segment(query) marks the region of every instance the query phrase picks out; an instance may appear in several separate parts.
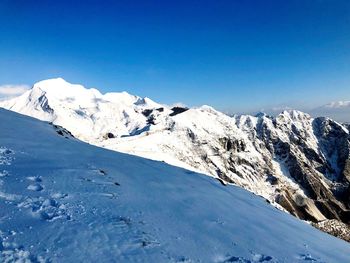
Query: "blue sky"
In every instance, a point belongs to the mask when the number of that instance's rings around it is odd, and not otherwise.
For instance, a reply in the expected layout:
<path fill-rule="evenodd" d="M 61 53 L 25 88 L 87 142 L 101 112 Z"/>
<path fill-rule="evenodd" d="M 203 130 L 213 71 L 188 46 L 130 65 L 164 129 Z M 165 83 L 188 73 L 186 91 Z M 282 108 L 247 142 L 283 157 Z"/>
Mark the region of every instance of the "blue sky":
<path fill-rule="evenodd" d="M 130 93 L 148 97 L 163 103 L 181 102 L 191 106 L 209 104 L 220 110 L 240 112 L 272 107 L 287 106 L 298 108 L 307 108 L 338 100 L 350 100 L 350 1 L 333 0 L 263 1 L 204 1 L 151 1 L 82 1 L 0 0 L 0 85 L 11 84 L 24 84 L 31 85 L 39 80 L 56 77 L 62 77 L 70 82 L 83 84 L 87 87 L 95 87 L 104 92 L 125 90 Z"/>

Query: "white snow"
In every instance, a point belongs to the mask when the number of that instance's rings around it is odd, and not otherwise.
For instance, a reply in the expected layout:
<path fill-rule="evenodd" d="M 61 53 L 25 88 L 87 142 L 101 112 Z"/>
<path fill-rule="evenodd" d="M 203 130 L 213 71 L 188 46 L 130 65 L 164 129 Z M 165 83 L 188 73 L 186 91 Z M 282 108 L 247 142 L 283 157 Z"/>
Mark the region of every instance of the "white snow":
<path fill-rule="evenodd" d="M 117 93 L 109 93 L 102 95 L 97 89 L 85 89 L 82 85 L 71 84 L 60 78 L 47 80 L 36 83 L 33 88 L 17 98 L 6 101 L 0 102 L 1 106 L 42 120 L 49 121 L 66 128 L 76 136 L 86 141 L 94 141 L 98 140 L 107 133 L 113 130 L 116 136 L 127 135 L 138 128 L 146 125 L 146 118 L 140 113 L 147 108 L 158 108 L 163 106 L 156 103 L 147 98 L 142 98 L 131 95 L 125 92 Z"/>
<path fill-rule="evenodd" d="M 350 262 L 350 244 L 322 232 L 267 204 L 263 199 L 235 186 L 223 186 L 215 179 L 166 164 L 103 149 L 57 135 L 53 127 L 47 123 L 0 109 L 0 123 L 7 123 L 0 128 L 1 159 L 11 155 L 11 159 L 0 165 L 0 169 L 9 172 L 0 188 L 0 262 L 94 262 L 279 262 Z M 41 186 L 40 191 L 31 185 Z"/>
<path fill-rule="evenodd" d="M 208 106 L 189 109 L 183 113 L 172 116 L 173 111 L 170 107 L 155 102 L 148 98 L 141 98 L 124 92 L 101 94 L 97 89 L 86 89 L 80 85 L 71 84 L 62 79 L 52 79 L 36 83 L 33 88 L 19 97 L 6 101 L 0 102 L 0 106 L 11 110 L 59 125 L 67 129 L 77 138 L 91 144 L 113 150 L 131 154 L 164 162 L 215 177 L 219 176 L 219 171 L 224 171 L 225 175 L 238 185 L 268 199 L 271 203 L 275 204 L 276 188 L 267 181 L 267 175 L 263 167 L 270 165 L 274 170 L 274 174 L 282 184 L 296 192 L 302 194 L 304 190 L 294 182 L 283 167 L 283 160 L 275 160 L 275 156 L 267 149 L 260 138 L 262 132 L 257 130 L 261 123 L 271 132 L 271 136 L 289 144 L 292 136 L 291 130 L 300 133 L 309 149 L 322 156 L 318 140 L 314 134 L 311 116 L 300 111 L 290 110 L 285 111 L 278 115 L 275 120 L 266 115 L 256 117 L 245 115 L 230 117 Z M 244 145 L 243 149 L 235 149 L 230 151 L 225 148 L 225 139 Z M 229 159 L 235 161 L 234 171 L 230 169 Z M 0 159 L 0 163 L 8 160 Z M 268 165 L 266 160 L 271 160 Z M 35 184 L 29 188 L 35 188 Z"/>

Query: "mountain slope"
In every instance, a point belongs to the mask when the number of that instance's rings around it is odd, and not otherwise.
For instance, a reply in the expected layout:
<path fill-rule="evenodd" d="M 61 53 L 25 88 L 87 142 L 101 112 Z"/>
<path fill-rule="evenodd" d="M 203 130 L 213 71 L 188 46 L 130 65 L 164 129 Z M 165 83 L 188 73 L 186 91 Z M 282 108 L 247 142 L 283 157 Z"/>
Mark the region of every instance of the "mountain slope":
<path fill-rule="evenodd" d="M 0 127 L 0 167 L 1 173 L 0 196 L 1 219 L 0 224 L 0 258 L 3 263 L 17 260 L 37 262 L 106 262 L 299 262 L 348 262 L 350 258 L 350 244 L 321 232 L 281 211 L 275 209 L 260 198 L 235 186 L 223 186 L 215 179 L 165 164 L 107 150 L 86 144 L 68 136 L 61 136 L 53 126 L 0 108 L 0 122 L 7 124 Z"/>
<path fill-rule="evenodd" d="M 111 130 L 115 131 L 115 136 L 127 135 L 137 131 L 138 127 L 144 127 L 147 123 L 147 119 L 141 112 L 148 108 L 159 108 L 162 106 L 146 98 L 142 98 L 131 95 L 125 92 L 117 93 L 109 93 L 102 95 L 97 89 L 85 89 L 82 85 L 71 84 L 59 78 L 51 80 L 42 81 L 35 84 L 32 89 L 28 91 L 19 97 L 0 103 L 4 107 L 42 120 L 54 122 L 64 127 L 70 131 L 76 136 L 85 140 L 95 140 L 106 134 Z"/>
<path fill-rule="evenodd" d="M 103 95 L 96 90 L 88 90 L 79 85 L 72 85 L 61 79 L 41 81 L 20 97 L 0 103 L 2 107 L 9 109 L 60 125 L 69 130 L 76 137 L 92 144 L 106 148 L 162 161 L 220 178 L 226 182 L 233 183 L 264 197 L 276 206 L 281 207 L 299 218 L 321 224 L 320 228 L 325 230 L 328 220 L 350 224 L 350 216 L 349 184 L 350 178 L 350 138 L 348 128 L 327 118 L 312 118 L 307 114 L 297 111 L 285 111 L 275 117 L 260 114 L 256 116 L 243 115 L 230 117 L 208 106 L 188 109 L 179 107 L 171 108 L 154 102 L 147 98 L 142 98 L 124 93 L 111 93 Z M 350 229 L 345 227 L 345 239 L 350 240 Z"/>

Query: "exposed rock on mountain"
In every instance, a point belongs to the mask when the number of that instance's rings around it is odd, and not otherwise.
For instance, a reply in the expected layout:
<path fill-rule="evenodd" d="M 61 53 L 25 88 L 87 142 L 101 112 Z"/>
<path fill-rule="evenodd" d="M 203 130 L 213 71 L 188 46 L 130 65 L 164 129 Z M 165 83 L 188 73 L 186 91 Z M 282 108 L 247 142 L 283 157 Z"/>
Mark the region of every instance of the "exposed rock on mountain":
<path fill-rule="evenodd" d="M 348 127 L 326 118 L 313 118 L 309 115 L 295 110 L 285 111 L 275 117 L 260 114 L 256 116 L 243 115 L 230 117 L 208 106 L 190 109 L 178 107 L 172 108 L 154 102 L 147 98 L 142 98 L 124 93 L 108 93 L 103 95 L 96 90 L 70 84 L 61 79 L 39 82 L 29 91 L 17 98 L 0 103 L 2 107 L 54 123 L 66 128 L 77 138 L 102 147 L 167 162 L 171 164 L 202 172 L 227 182 L 236 184 L 266 198 L 270 203 L 286 210 L 300 219 L 316 222 L 341 222 L 350 224 L 350 139 Z"/>
<path fill-rule="evenodd" d="M 90 145 L 75 139 L 67 139 L 57 134 L 50 124 L 0 108 L 0 123 L 7 123 L 0 126 L 0 262 L 9 263 L 63 262 L 67 263 L 84 262 L 173 262 L 213 262 L 217 263 L 238 262 L 293 263 L 298 262 L 329 263 L 350 262 L 350 243 L 326 234 L 291 216 L 270 206 L 262 199 L 237 186 L 223 186 L 213 178 L 163 163 L 112 151 Z M 331 222 L 330 227 L 336 234 L 346 233 Z"/>
<path fill-rule="evenodd" d="M 343 223 L 337 220 L 333 219 L 329 220 L 325 220 L 317 223 L 312 223 L 312 225 L 318 228 L 323 231 L 340 238 L 350 242 L 350 229 L 349 225 Z"/>

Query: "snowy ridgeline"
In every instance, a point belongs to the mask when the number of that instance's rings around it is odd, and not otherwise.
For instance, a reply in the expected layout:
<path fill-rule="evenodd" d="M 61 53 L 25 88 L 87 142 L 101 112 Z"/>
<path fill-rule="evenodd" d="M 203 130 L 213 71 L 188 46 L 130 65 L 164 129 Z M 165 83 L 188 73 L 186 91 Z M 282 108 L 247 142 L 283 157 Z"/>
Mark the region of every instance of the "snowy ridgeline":
<path fill-rule="evenodd" d="M 244 188 L 264 197 L 275 206 L 283 208 L 300 219 L 317 223 L 330 219 L 349 225 L 350 211 L 350 203 L 347 192 L 350 184 L 350 135 L 347 127 L 327 118 L 313 118 L 309 115 L 298 111 L 285 111 L 275 117 L 260 114 L 256 116 L 244 115 L 230 117 L 208 106 L 204 106 L 197 108 L 171 107 L 157 103 L 149 99 L 131 95 L 125 92 L 101 94 L 97 89 L 87 89 L 80 85 L 71 84 L 60 78 L 37 82 L 31 90 L 16 98 L 0 102 L 1 107 L 53 123 L 62 127 L 55 127 L 70 138 L 70 133 L 77 138 L 91 144 L 114 150 L 160 161 L 216 177 Z"/>
<path fill-rule="evenodd" d="M 0 207 L 0 262 L 7 262 L 66 262 L 288 262 L 350 262 L 350 244 L 326 234 L 287 214 L 272 207 L 262 199 L 243 189 L 232 186 L 223 186 L 215 179 L 163 163 L 111 151 L 86 144 L 60 132 L 52 125 L 9 111 L 0 109 Z"/>

